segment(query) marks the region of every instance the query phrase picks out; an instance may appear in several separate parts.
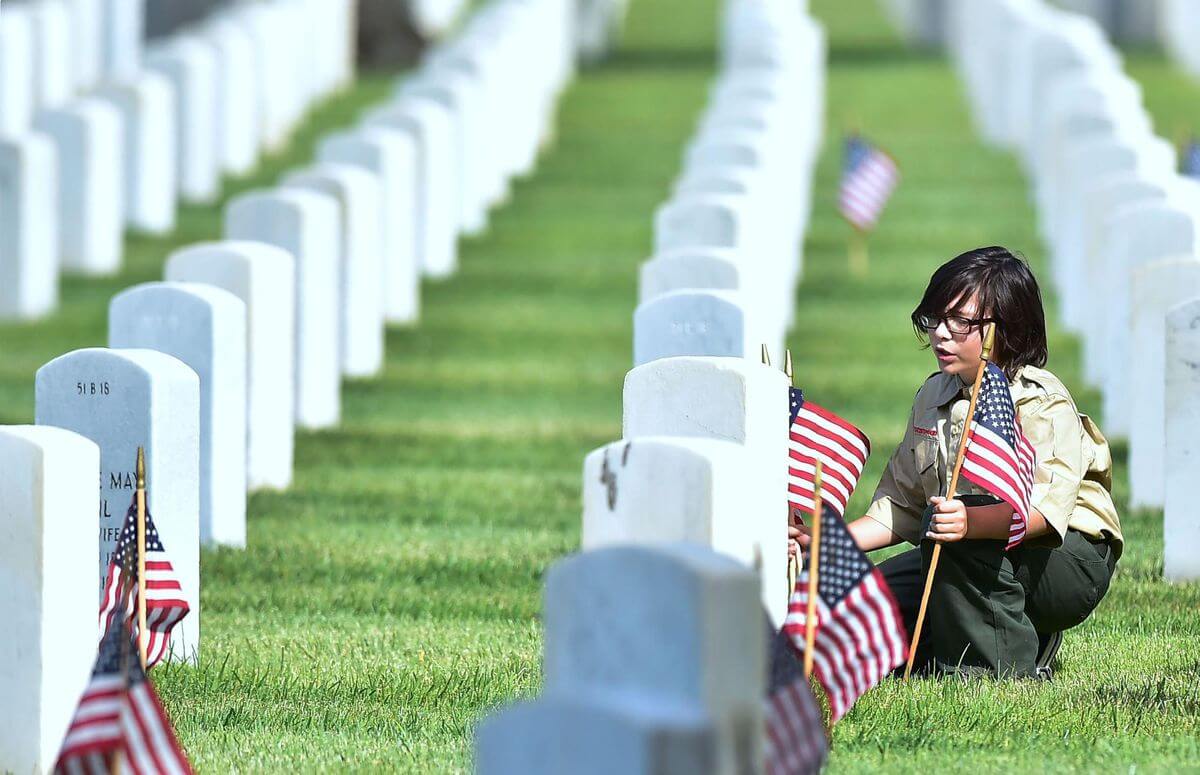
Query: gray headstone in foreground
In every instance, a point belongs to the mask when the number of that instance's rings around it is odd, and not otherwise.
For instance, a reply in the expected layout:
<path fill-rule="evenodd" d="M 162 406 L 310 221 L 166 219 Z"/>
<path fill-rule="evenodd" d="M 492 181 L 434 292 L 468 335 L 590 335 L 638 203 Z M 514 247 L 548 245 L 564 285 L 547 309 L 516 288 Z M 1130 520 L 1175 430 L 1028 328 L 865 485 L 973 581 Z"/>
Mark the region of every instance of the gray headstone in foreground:
<path fill-rule="evenodd" d="M 58 159 L 58 211 L 61 227 L 57 232 L 62 270 L 89 275 L 108 275 L 120 269 L 123 254 L 124 216 L 123 210 L 124 174 L 121 162 L 124 142 L 120 114 L 113 106 L 101 100 L 82 98 L 73 101 L 65 107 L 41 111 L 36 119 L 35 128 L 54 141 Z"/>
<path fill-rule="evenodd" d="M 62 741 L 91 673 L 96 651 L 98 594 L 92 569 L 99 548 L 94 519 L 100 505 L 96 481 L 100 466 L 99 448 L 91 441 L 62 429 L 31 426 L 0 426 L 0 525 L 4 525 L 0 553 L 0 621 L 4 621 L 4 635 L 0 640 L 0 720 L 0 771 L 52 773 Z"/>
<path fill-rule="evenodd" d="M 1171 581 L 1188 581 L 1200 579 L 1200 517 L 1195 508 L 1195 476 L 1200 467 L 1200 298 L 1194 298 L 1173 308 L 1167 313 L 1165 343 L 1165 456 L 1164 543 L 1164 577 Z"/>
<path fill-rule="evenodd" d="M 34 319 L 49 313 L 58 303 L 57 198 L 57 166 L 53 143 L 42 135 L 26 134 L 12 139 L 0 138 L 0 319 Z"/>
<path fill-rule="evenodd" d="M 556 564 L 547 577 L 545 605 L 545 687 L 541 698 L 502 712 L 483 722 L 477 733 L 477 767 L 481 775 L 524 772 L 533 775 L 566 772 L 594 774 L 617 772 L 653 775 L 761 772 L 765 645 L 758 581 L 750 568 L 702 547 L 674 544 L 652 547 L 614 547 L 576 555 Z"/>
<path fill-rule="evenodd" d="M 230 201 L 225 210 L 225 235 L 228 239 L 257 241 L 275 245 L 289 252 L 295 258 L 295 420 L 300 427 L 315 429 L 336 426 L 340 417 L 339 292 L 340 284 L 339 251 L 341 227 L 337 201 L 328 195 L 293 189 L 248 192 Z"/>
<path fill-rule="evenodd" d="M 93 599 L 98 602 L 108 564 L 136 489 L 136 447 L 145 446 L 148 506 L 191 611 L 171 632 L 170 659 L 198 662 L 200 641 L 199 552 L 199 381 L 195 372 L 176 358 L 150 350 L 115 350 L 92 348 L 66 353 L 39 368 L 35 382 L 35 412 L 37 424 L 69 429 L 96 442 L 100 449 L 100 552 L 93 566 Z"/>
<path fill-rule="evenodd" d="M 279 292 L 295 286 L 294 259 L 286 250 L 266 243 L 243 241 L 198 244 L 177 251 L 168 258 L 164 274 L 166 280 L 206 283 L 231 292 L 247 305 L 247 435 L 246 439 L 247 483 L 249 489 L 286 489 L 292 481 L 294 446 L 294 414 L 295 300 L 293 294 Z"/>
<path fill-rule="evenodd" d="M 324 163 L 293 173 L 284 179 L 283 186 L 314 191 L 334 197 L 338 202 L 341 218 L 340 287 L 340 348 L 342 374 L 353 377 L 366 377 L 376 375 L 382 368 L 384 348 L 384 302 L 381 255 L 384 226 L 382 208 L 382 188 L 377 176 L 360 167 L 342 164 Z"/>
<path fill-rule="evenodd" d="M 239 297 L 215 286 L 198 283 L 146 283 L 129 288 L 113 298 L 109 307 L 109 346 L 115 348 L 141 348 L 155 350 L 176 357 L 195 371 L 200 380 L 200 540 L 203 545 L 245 546 L 246 484 L 246 305 Z"/>

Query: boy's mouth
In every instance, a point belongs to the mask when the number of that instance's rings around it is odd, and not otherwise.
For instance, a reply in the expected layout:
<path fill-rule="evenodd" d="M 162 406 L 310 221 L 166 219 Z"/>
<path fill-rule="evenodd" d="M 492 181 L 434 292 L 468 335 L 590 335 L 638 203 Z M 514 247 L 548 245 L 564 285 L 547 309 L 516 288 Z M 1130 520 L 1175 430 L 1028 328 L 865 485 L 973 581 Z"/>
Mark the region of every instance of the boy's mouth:
<path fill-rule="evenodd" d="M 936 346 L 934 348 L 937 359 L 942 362 L 947 362 L 955 360 L 956 356 L 940 346 Z"/>

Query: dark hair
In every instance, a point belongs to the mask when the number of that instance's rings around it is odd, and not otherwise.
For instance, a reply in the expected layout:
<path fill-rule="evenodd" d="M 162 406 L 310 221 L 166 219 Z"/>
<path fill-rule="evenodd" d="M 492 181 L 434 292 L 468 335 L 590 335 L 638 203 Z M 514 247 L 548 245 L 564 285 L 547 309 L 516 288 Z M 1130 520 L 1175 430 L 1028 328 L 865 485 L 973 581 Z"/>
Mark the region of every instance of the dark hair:
<path fill-rule="evenodd" d="M 917 321 L 923 316 L 937 317 L 960 312 L 964 303 L 975 294 L 979 304 L 977 316 L 995 319 L 996 331 L 992 360 L 1011 376 L 1023 365 L 1044 366 L 1048 355 L 1045 318 L 1039 286 L 1023 257 L 1003 247 L 991 246 L 967 251 L 946 262 L 934 272 L 919 304 L 910 317 L 919 337 L 928 333 Z"/>

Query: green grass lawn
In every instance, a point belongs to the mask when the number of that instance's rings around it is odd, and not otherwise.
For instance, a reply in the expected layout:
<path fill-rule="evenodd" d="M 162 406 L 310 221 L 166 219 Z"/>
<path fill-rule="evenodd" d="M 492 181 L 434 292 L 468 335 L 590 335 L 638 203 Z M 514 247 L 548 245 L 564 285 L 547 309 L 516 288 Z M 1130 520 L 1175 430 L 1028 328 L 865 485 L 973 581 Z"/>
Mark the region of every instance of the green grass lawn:
<path fill-rule="evenodd" d="M 200 771 L 259 770 L 468 771 L 473 721 L 483 712 L 537 690 L 540 680 L 540 593 L 545 568 L 579 545 L 581 463 L 587 451 L 619 436 L 621 380 L 629 367 L 637 266 L 650 249 L 652 210 L 665 198 L 713 75 L 716 0 L 639 0 L 633 4 L 624 46 L 608 64 L 582 74 L 563 100 L 558 136 L 533 178 L 519 183 L 484 237 L 464 243 L 459 275 L 424 288 L 424 317 L 416 328 L 389 330 L 385 373 L 377 379 L 345 383 L 343 425 L 335 431 L 299 435 L 294 488 L 250 498 L 247 550 L 203 552 L 203 650 L 200 668 L 161 667 L 154 676 L 187 750 Z M 792 344 L 799 385 L 864 427 L 877 449 L 852 510 L 861 508 L 903 427 L 912 394 L 935 365 L 913 338 L 906 319 L 933 268 L 962 249 L 998 242 L 1022 249 L 1040 269 L 1045 262 L 1017 164 L 974 138 L 956 78 L 943 61 L 902 49 L 868 0 L 813 0 L 831 38 L 828 129 Z M 1092 620 L 1068 635 L 1054 683 L 917 681 L 907 686 L 891 683 L 869 694 L 835 730 L 831 771 L 1186 770 L 1200 762 L 1200 587 L 1162 584 L 1160 514 L 1122 512 L 1129 544 L 1111 593 Z M 67 280 L 60 313 L 35 325 L 0 325 L 0 423 L 31 421 L 34 370 L 62 351 L 105 343 L 106 302 L 120 288 L 160 277 L 163 260 L 176 246 L 219 236 L 221 207 L 185 209 L 172 239 L 130 238 L 127 270 L 113 280 Z M 899 158 L 905 178 L 873 242 L 868 278 L 852 278 L 845 269 L 846 229 L 833 209 L 842 128 L 857 126 Z M 228 182 L 226 196 L 266 183 L 310 157 L 315 139 L 388 94 L 391 78 L 364 76 L 356 88 L 320 107 L 283 155 L 268 160 L 253 179 Z M 1085 411 L 1097 409 L 1097 396 L 1081 389 L 1077 343 L 1055 330 L 1050 365 L 1072 387 Z M 1197 101 L 1200 91 L 1158 67 L 1145 67 L 1148 101 L 1156 80 Z M 1126 490 L 1123 466 L 1117 493 L 1123 506 Z"/>

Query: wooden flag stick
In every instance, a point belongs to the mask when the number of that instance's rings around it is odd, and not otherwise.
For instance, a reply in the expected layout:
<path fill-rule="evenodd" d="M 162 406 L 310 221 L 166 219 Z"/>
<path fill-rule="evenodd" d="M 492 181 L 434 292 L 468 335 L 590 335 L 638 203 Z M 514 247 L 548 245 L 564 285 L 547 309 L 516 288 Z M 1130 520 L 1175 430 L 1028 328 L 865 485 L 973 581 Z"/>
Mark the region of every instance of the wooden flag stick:
<path fill-rule="evenodd" d="M 855 227 L 851 232 L 849 240 L 849 263 L 852 274 L 857 277 L 864 277 L 868 274 L 869 261 L 867 235 L 865 231 Z"/>
<path fill-rule="evenodd" d="M 994 324 L 988 323 L 985 332 L 980 364 L 972 389 L 968 408 L 964 421 L 954 467 L 947 492 L 946 500 L 954 499 L 956 495 L 957 485 L 970 435 L 970 427 L 972 422 L 983 377 L 987 367 L 994 341 Z M 909 654 L 904 675 L 905 682 L 909 679 L 913 666 L 935 574 L 942 547 L 940 542 L 934 544 L 917 617 L 910 645 Z"/>
<path fill-rule="evenodd" d="M 787 592 L 789 603 L 794 593 L 798 571 L 798 558 L 793 555 L 789 555 L 787 569 Z M 790 384 L 794 386 L 793 367 L 790 348 L 785 350 L 784 372 L 788 379 Z M 790 527 L 794 517 L 790 504 L 788 507 L 788 521 Z"/>
<path fill-rule="evenodd" d="M 146 562 L 145 558 L 146 546 L 146 488 L 144 447 L 139 446 L 137 450 L 136 475 L 137 547 L 137 583 L 138 587 L 136 608 L 138 630 L 137 634 L 140 665 L 145 669 L 147 661 L 148 634 L 146 628 L 147 619 L 146 608 Z"/>
<path fill-rule="evenodd" d="M 809 567 L 806 616 L 805 623 L 804 673 L 806 678 L 811 677 L 813 670 L 813 653 L 815 641 L 816 619 L 816 606 L 818 590 L 819 558 L 819 548 L 821 532 L 821 517 L 823 509 L 822 488 L 822 465 L 819 458 L 815 463 L 814 486 L 814 517 L 811 529 L 811 538 L 809 550 Z"/>

